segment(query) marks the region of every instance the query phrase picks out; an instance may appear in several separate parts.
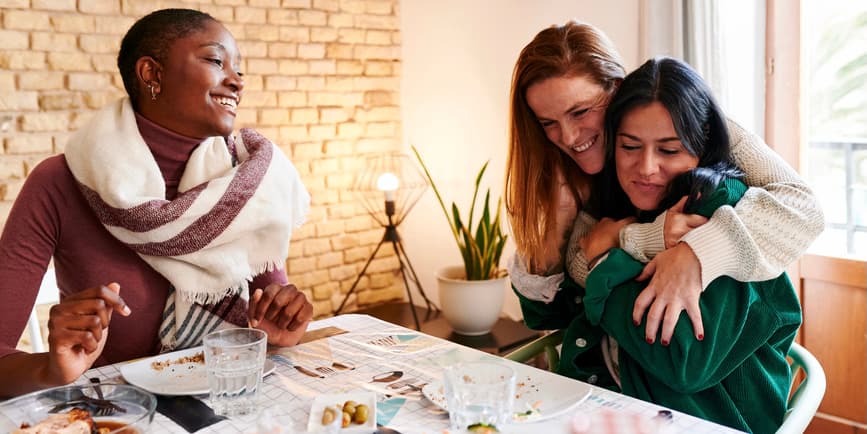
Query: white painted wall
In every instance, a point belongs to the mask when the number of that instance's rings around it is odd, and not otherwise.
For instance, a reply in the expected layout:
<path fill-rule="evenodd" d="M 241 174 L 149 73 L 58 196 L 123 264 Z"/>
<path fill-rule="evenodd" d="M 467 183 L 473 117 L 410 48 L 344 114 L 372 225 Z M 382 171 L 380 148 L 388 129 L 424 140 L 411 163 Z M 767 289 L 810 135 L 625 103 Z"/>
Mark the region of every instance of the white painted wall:
<path fill-rule="evenodd" d="M 419 149 L 448 206 L 454 200 L 463 211 L 468 208 L 475 176 L 483 163 L 490 158 L 490 163 L 482 185 L 491 187 L 493 198 L 502 196 L 507 147 L 508 102 L 512 69 L 520 51 L 540 29 L 575 18 L 598 26 L 613 40 L 629 70 L 638 64 L 639 0 L 401 0 L 400 5 L 402 44 L 402 75 L 401 98 L 404 139 L 408 153 L 410 143 Z M 460 263 L 460 254 L 432 190 L 428 190 L 399 228 L 408 254 L 427 294 L 436 302 L 438 295 L 434 272 L 441 267 Z M 509 291 L 504 311 L 514 317 L 521 315 L 517 300 Z M 512 255 L 515 246 L 509 241 L 501 266 Z"/>

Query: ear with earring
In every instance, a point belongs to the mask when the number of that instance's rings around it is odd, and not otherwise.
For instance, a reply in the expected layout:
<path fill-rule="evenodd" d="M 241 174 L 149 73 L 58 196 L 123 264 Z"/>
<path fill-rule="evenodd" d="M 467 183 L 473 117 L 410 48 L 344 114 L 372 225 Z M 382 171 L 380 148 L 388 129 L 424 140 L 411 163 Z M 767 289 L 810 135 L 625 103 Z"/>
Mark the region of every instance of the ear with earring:
<path fill-rule="evenodd" d="M 155 101 L 159 92 L 153 82 L 149 82 L 147 85 L 149 91 L 151 96 L 151 100 Z"/>

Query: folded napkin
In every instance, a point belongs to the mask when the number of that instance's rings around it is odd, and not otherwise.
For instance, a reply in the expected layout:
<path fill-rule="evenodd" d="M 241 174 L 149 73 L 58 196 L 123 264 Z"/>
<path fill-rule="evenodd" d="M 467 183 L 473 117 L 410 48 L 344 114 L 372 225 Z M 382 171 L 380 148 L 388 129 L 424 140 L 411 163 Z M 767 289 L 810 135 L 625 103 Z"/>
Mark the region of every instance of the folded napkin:
<path fill-rule="evenodd" d="M 226 419 L 225 417 L 216 415 L 211 407 L 195 397 L 189 396 L 167 396 L 157 395 L 157 411 L 173 421 L 190 433 L 196 432 L 206 427 Z"/>

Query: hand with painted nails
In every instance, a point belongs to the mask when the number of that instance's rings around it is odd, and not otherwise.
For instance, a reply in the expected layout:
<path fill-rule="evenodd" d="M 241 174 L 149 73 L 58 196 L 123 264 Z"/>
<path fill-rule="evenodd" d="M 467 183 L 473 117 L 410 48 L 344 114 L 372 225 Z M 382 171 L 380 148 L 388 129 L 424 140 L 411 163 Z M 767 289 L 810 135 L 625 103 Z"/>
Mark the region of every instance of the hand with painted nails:
<path fill-rule="evenodd" d="M 132 312 L 120 295 L 120 284 L 111 282 L 105 286 L 93 287 L 64 298 L 60 303 L 53 306 L 50 311 L 48 325 L 48 365 L 49 377 L 55 379 L 59 385 L 72 382 L 89 369 L 101 354 L 106 342 L 113 312 L 128 317 Z"/>
<path fill-rule="evenodd" d="M 264 290 L 260 288 L 254 290 L 250 298 L 248 313 L 250 326 L 265 331 L 268 335 L 269 344 L 284 346 L 293 346 L 301 339 L 313 315 L 313 308 L 304 293 L 300 291 L 292 284 L 282 285 L 274 283 L 267 286 Z"/>
<path fill-rule="evenodd" d="M 645 333 L 648 343 L 654 343 L 662 322 L 660 339 L 665 345 L 670 341 L 681 312 L 685 309 L 692 324 L 696 338 L 701 341 L 704 336 L 703 323 L 699 306 L 699 299 L 702 290 L 701 281 L 701 267 L 698 259 L 687 243 L 680 243 L 660 253 L 647 265 L 636 280 L 641 281 L 650 278 L 650 282 L 636 299 L 633 312 L 633 322 L 639 324 L 647 311 Z"/>

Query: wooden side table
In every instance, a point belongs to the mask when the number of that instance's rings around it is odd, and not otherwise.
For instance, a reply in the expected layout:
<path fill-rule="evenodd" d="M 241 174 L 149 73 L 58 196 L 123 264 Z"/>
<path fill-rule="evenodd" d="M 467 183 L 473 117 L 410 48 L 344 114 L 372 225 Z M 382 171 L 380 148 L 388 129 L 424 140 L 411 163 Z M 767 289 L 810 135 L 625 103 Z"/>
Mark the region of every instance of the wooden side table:
<path fill-rule="evenodd" d="M 466 346 L 490 353 L 499 355 L 503 354 L 540 336 L 539 332 L 529 329 L 521 322 L 512 320 L 508 318 L 500 318 L 488 334 L 477 336 L 468 336 L 455 333 L 444 318 L 438 313 L 429 313 L 422 307 L 414 306 L 421 322 L 421 331 L 427 334 L 445 339 Z M 380 319 L 409 328 L 415 328 L 409 303 L 405 302 L 394 302 L 382 304 L 359 310 L 355 313 L 367 314 Z"/>

